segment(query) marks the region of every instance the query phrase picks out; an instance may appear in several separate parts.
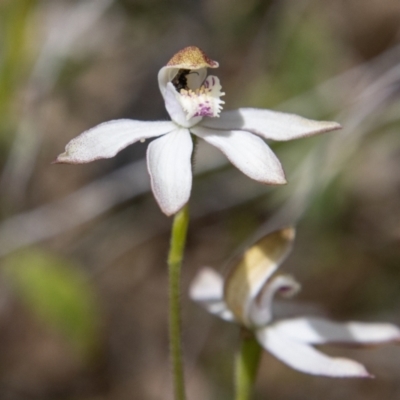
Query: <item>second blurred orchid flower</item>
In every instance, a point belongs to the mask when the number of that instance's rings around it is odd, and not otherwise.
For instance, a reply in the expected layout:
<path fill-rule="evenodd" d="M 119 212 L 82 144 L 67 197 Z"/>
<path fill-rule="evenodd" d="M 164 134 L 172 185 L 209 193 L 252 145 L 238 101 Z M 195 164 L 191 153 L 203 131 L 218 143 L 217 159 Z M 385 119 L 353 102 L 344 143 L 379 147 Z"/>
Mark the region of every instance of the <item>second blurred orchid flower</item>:
<path fill-rule="evenodd" d="M 64 152 L 57 157 L 55 163 L 81 164 L 101 159 L 114 157 L 117 153 L 133 143 L 160 136 L 149 145 L 147 153 L 147 163 L 153 193 L 162 211 L 167 215 L 173 215 L 184 206 L 189 199 L 192 185 L 192 171 L 191 162 L 193 147 L 191 134 L 198 136 L 222 151 L 237 168 L 252 179 L 265 184 L 285 184 L 286 180 L 281 164 L 273 152 L 261 138 L 281 141 L 285 141 L 338 129 L 340 125 L 335 122 L 309 120 L 296 115 L 260 109 L 244 108 L 221 113 L 223 101 L 220 82 L 216 76 L 207 76 L 207 68 L 218 68 L 218 63 L 210 59 L 205 53 L 195 46 L 189 46 L 176 53 L 167 64 L 159 71 L 158 78 L 159 87 L 164 100 L 166 109 L 172 121 L 142 121 L 123 119 L 106 122 L 86 131 L 68 143 Z"/>
<path fill-rule="evenodd" d="M 220 274 L 209 268 L 203 268 L 195 279 L 190 288 L 190 297 L 210 312 L 228 321 L 236 322 L 254 332 L 255 336 L 262 347 L 289 366 L 304 373 L 334 377 L 371 377 L 363 365 L 350 359 L 329 357 L 316 349 L 312 345 L 335 344 L 364 345 L 400 341 L 400 329 L 392 324 L 351 322 L 339 323 L 320 318 L 306 316 L 280 320 L 273 320 L 272 305 L 274 295 L 293 296 L 301 287 L 293 278 L 287 275 L 272 276 L 291 250 L 295 232 L 292 227 L 271 233 L 260 240 L 243 254 L 232 269 L 225 282 Z"/>

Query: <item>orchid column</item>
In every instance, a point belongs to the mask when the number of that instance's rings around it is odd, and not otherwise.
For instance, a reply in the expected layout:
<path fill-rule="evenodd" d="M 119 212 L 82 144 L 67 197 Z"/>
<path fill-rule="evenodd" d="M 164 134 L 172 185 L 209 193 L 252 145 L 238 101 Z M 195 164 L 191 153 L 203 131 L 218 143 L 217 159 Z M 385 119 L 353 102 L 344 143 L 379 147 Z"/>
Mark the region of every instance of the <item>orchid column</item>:
<path fill-rule="evenodd" d="M 180 51 L 158 72 L 158 83 L 171 121 L 142 121 L 123 119 L 106 122 L 84 132 L 67 144 L 65 151 L 56 158 L 55 163 L 81 164 L 104 158 L 110 158 L 129 145 L 139 141 L 160 136 L 149 144 L 147 154 L 147 166 L 151 181 L 152 191 L 163 213 L 169 216 L 175 215 L 173 224 L 168 262 L 170 275 L 170 338 L 175 390 L 175 399 L 184 400 L 184 390 L 180 332 L 180 273 L 189 219 L 187 204 L 190 196 L 192 183 L 192 161 L 195 138 L 200 137 L 223 152 L 235 167 L 252 179 L 264 184 L 280 185 L 286 183 L 284 172 L 278 159 L 263 139 L 281 140 L 285 141 L 337 129 L 341 126 L 335 122 L 313 121 L 296 115 L 266 110 L 246 108 L 222 112 L 221 87 L 219 80 L 216 76 L 207 76 L 207 68 L 218 68 L 218 63 L 210 59 L 205 53 L 195 46 L 189 46 Z"/>

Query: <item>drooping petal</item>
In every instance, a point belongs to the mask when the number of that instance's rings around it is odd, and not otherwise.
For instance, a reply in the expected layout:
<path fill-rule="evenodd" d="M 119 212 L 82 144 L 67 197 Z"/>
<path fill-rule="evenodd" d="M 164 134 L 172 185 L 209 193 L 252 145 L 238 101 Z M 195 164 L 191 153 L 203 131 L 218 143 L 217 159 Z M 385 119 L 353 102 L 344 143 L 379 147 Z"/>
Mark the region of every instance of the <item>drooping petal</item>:
<path fill-rule="evenodd" d="M 280 321 L 274 324 L 275 331 L 279 334 L 300 342 L 312 344 L 340 343 L 349 344 L 376 344 L 388 342 L 400 341 L 400 330 L 397 326 L 386 323 L 367 323 L 355 322 L 339 323 L 315 317 L 304 317 Z"/>
<path fill-rule="evenodd" d="M 211 268 L 204 267 L 197 275 L 190 286 L 189 293 L 191 299 L 199 304 L 209 312 L 220 317 L 221 318 L 228 321 L 234 321 L 235 319 L 231 311 L 227 307 L 223 298 L 223 277 Z"/>
<path fill-rule="evenodd" d="M 260 327 L 264 326 L 272 320 L 273 316 L 272 309 L 272 305 L 275 294 L 280 294 L 285 297 L 290 297 L 297 293 L 300 289 L 300 284 L 292 277 L 288 275 L 279 275 L 269 280 L 264 286 L 258 296 L 252 301 L 249 312 L 249 320 L 252 325 L 256 327 Z"/>
<path fill-rule="evenodd" d="M 114 157 L 117 153 L 129 145 L 141 140 L 162 135 L 176 129 L 176 125 L 170 121 L 159 121 L 149 122 L 124 119 L 114 120 L 100 124 L 84 132 L 69 142 L 65 149 L 65 153 L 60 154 L 55 161 L 55 163 L 63 163 L 76 164 L 87 163 L 98 159 L 102 159 Z"/>
<path fill-rule="evenodd" d="M 190 196 L 192 181 L 191 156 L 192 155 L 193 145 L 190 133 L 187 129 L 176 129 L 176 130 L 150 143 L 147 153 L 147 165 L 151 180 L 151 185 L 153 193 L 162 211 L 168 216 L 174 214 L 182 208 L 187 202 Z"/>
<path fill-rule="evenodd" d="M 234 265 L 225 281 L 224 292 L 225 301 L 229 308 L 233 313 L 238 321 L 251 328 L 253 327 L 250 315 L 250 309 L 256 297 L 265 284 L 291 250 L 295 234 L 294 228 L 286 228 L 271 233 L 262 238 L 246 251 Z"/>
<path fill-rule="evenodd" d="M 276 156 L 263 140 L 256 136 L 248 132 L 242 131 L 225 131 L 211 130 L 200 126 L 196 126 L 190 129 L 195 134 L 216 147 L 223 152 L 232 163 L 241 171 L 252 179 L 265 184 L 282 184 L 286 183 L 285 176 L 281 164 Z"/>
<path fill-rule="evenodd" d="M 346 378 L 353 377 L 367 378 L 371 376 L 362 364 L 346 358 L 334 358 L 326 355 L 307 344 L 297 342 L 275 331 L 274 326 L 272 325 L 256 331 L 257 339 L 263 347 L 277 358 L 292 368 L 302 372 L 314 375 L 321 375 L 325 376 Z"/>
<path fill-rule="evenodd" d="M 335 122 L 325 121 L 318 121 L 304 118 L 298 115 L 269 110 L 249 108 L 240 108 L 236 110 L 225 111 L 221 113 L 220 118 L 206 118 L 202 121 L 201 125 L 205 127 L 224 130 L 226 129 L 233 130 L 245 130 L 259 135 L 265 138 L 280 141 L 286 141 L 330 131 L 340 129 L 341 125 Z"/>

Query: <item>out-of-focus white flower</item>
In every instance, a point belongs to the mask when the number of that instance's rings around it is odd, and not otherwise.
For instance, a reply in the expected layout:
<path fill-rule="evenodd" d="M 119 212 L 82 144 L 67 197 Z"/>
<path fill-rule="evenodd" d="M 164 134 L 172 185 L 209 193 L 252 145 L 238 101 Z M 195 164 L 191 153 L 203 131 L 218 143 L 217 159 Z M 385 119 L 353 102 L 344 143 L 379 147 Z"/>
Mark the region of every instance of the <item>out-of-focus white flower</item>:
<path fill-rule="evenodd" d="M 57 157 L 55 163 L 81 164 L 100 159 L 113 157 L 124 148 L 133 143 L 158 136 L 163 136 L 149 144 L 147 155 L 147 163 L 154 195 L 162 211 L 167 215 L 172 215 L 185 205 L 190 196 L 192 181 L 191 159 L 193 148 L 191 134 L 198 136 L 221 150 L 235 166 L 250 178 L 265 184 L 286 184 L 285 176 L 280 162 L 268 146 L 261 138 L 281 141 L 285 141 L 338 129 L 340 125 L 335 122 L 309 120 L 296 115 L 260 109 L 242 108 L 221 113 L 223 103 L 221 87 L 218 77 L 211 75 L 207 77 L 207 68 L 218 68 L 218 63 L 210 59 L 205 53 L 195 46 L 189 46 L 178 52 L 159 72 L 158 77 L 159 87 L 172 121 L 157 121 L 149 122 L 123 119 L 106 122 L 86 131 L 68 143 L 64 152 Z"/>
<path fill-rule="evenodd" d="M 293 278 L 287 275 L 272 276 L 290 251 L 295 234 L 294 228 L 286 228 L 267 235 L 245 252 L 238 262 L 234 265 L 225 281 L 217 272 L 209 268 L 202 269 L 193 282 L 190 289 L 190 297 L 210 312 L 228 321 L 236 322 L 253 331 L 261 346 L 290 367 L 305 373 L 335 377 L 371 377 L 363 365 L 350 359 L 329 357 L 313 347 L 314 345 L 333 344 L 342 344 L 358 346 L 400 341 L 400 329 L 392 324 L 380 323 L 367 323 L 355 322 L 339 323 L 319 318 L 307 316 L 280 320 L 273 320 L 272 303 L 275 294 L 291 296 L 299 290 L 300 286 Z"/>

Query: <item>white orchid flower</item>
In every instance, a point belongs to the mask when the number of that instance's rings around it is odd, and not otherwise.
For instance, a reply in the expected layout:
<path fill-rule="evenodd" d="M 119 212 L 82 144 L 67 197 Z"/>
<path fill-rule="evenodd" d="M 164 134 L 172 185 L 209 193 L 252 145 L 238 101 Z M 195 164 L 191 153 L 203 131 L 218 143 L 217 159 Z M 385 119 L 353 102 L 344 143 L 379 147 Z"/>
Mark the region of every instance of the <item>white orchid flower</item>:
<path fill-rule="evenodd" d="M 146 139 L 162 136 L 150 143 L 147 153 L 147 163 L 153 193 L 162 211 L 167 215 L 173 215 L 186 204 L 190 196 L 192 181 L 192 170 L 191 161 L 193 146 L 191 134 L 198 136 L 221 150 L 235 166 L 250 178 L 265 184 L 286 184 L 285 176 L 280 162 L 265 142 L 260 138 L 285 141 L 329 131 L 341 128 L 339 123 L 309 120 L 296 115 L 266 110 L 247 108 L 221 112 L 223 102 L 220 82 L 216 76 L 207 76 L 207 68 L 218 68 L 218 63 L 207 57 L 204 52 L 193 45 L 178 52 L 159 72 L 158 77 L 159 87 L 172 121 L 142 121 L 123 119 L 106 122 L 86 131 L 68 143 L 64 153 L 59 155 L 55 163 L 79 164 L 112 157 L 129 145 Z"/>
<path fill-rule="evenodd" d="M 355 322 L 339 323 L 319 318 L 307 316 L 274 321 L 272 313 L 272 302 L 275 294 L 290 296 L 296 293 L 300 286 L 292 277 L 285 275 L 272 276 L 289 252 L 292 245 L 295 233 L 294 228 L 287 228 L 273 233 L 263 238 L 248 250 L 244 254 L 233 268 L 225 281 L 217 272 L 210 268 L 202 268 L 190 287 L 190 297 L 210 312 L 228 321 L 236 322 L 252 331 L 262 347 L 287 365 L 304 373 L 334 377 L 371 377 L 363 365 L 350 359 L 329 357 L 313 347 L 314 345 L 333 344 L 362 345 L 373 345 L 400 340 L 400 329 L 392 324 L 380 323 L 367 323 Z"/>

